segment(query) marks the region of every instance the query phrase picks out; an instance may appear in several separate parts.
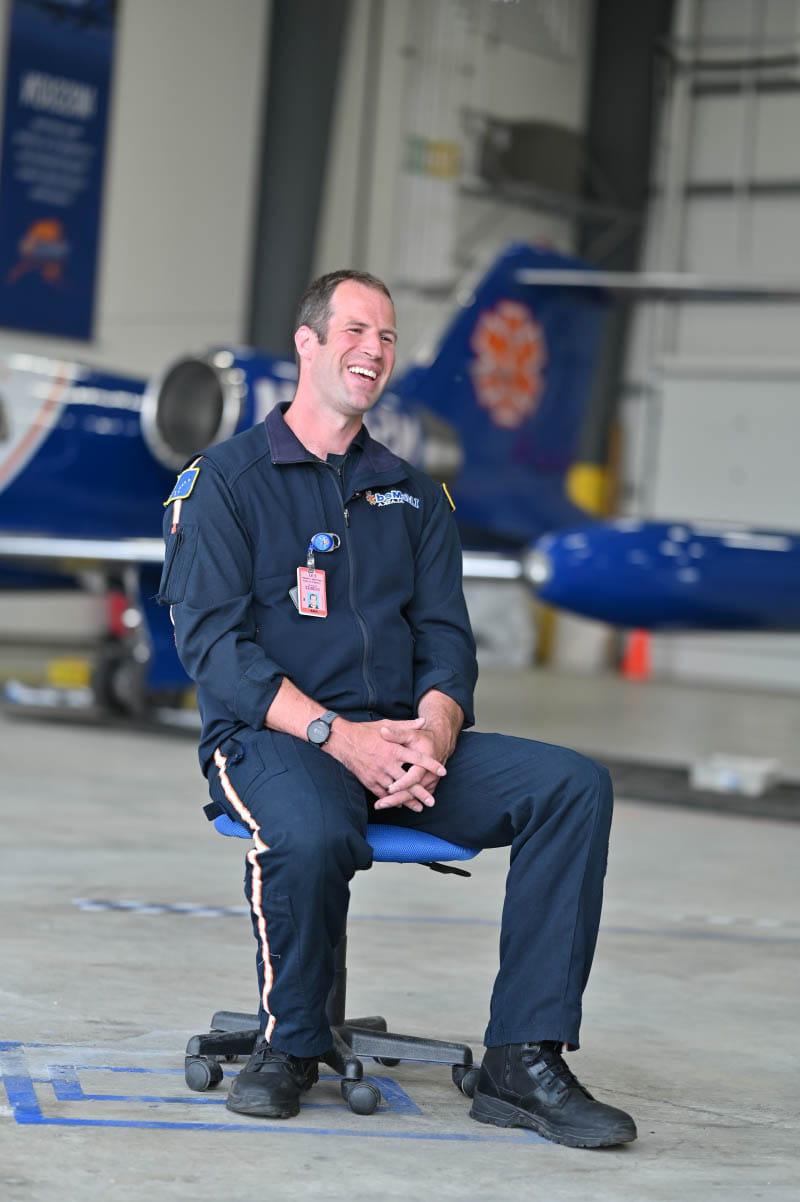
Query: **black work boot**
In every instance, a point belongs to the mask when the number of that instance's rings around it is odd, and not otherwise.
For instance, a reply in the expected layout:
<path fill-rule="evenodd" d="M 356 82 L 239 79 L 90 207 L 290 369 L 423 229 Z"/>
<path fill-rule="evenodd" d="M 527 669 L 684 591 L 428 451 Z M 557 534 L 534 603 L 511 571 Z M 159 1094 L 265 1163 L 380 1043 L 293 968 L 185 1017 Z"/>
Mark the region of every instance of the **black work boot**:
<path fill-rule="evenodd" d="M 573 1147 L 606 1147 L 633 1141 L 638 1137 L 634 1120 L 623 1111 L 595 1100 L 569 1069 L 561 1054 L 561 1044 L 552 1040 L 486 1049 L 470 1113 L 477 1121 L 504 1127 L 526 1127 L 555 1142 Z"/>
<path fill-rule="evenodd" d="M 297 1057 L 271 1047 L 264 1036 L 260 1035 L 246 1065 L 232 1083 L 226 1103 L 227 1109 L 241 1114 L 271 1118 L 286 1118 L 298 1115 L 300 1108 L 300 1094 L 310 1089 L 318 1080 L 318 1059 Z"/>

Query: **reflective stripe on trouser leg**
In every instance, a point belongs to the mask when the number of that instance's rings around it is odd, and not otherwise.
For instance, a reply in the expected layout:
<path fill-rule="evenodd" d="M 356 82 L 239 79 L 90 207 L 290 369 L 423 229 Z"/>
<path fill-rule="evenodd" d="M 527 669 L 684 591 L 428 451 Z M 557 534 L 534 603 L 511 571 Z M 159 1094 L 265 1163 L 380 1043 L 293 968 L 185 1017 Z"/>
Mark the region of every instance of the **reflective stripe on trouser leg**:
<path fill-rule="evenodd" d="M 269 1017 L 265 1033 L 267 1041 L 271 1040 L 276 1024 L 276 1019 L 269 1009 L 269 997 L 274 978 L 268 940 L 266 919 L 263 908 L 263 876 L 258 857 L 259 853 L 268 851 L 269 847 L 261 838 L 258 824 L 237 794 L 226 772 L 227 759 L 218 748 L 214 754 L 214 761 L 219 773 L 219 781 L 227 799 L 253 835 L 254 847 L 247 854 L 247 860 L 251 870 L 252 890 L 248 900 L 255 917 L 264 969 L 264 979 L 261 1000 L 262 1007 Z"/>

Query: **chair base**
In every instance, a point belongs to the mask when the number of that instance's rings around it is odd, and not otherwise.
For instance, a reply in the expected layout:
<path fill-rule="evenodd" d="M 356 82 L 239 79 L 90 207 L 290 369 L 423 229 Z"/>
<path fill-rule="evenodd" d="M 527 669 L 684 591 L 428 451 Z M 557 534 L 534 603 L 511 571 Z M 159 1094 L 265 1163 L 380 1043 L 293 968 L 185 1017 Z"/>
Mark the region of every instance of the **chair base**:
<path fill-rule="evenodd" d="M 405 1060 L 450 1065 L 453 1082 L 466 1096 L 472 1097 L 479 1076 L 469 1045 L 388 1032 L 386 1020 L 380 1016 L 368 1016 L 332 1025 L 333 1046 L 320 1060 L 342 1077 L 341 1092 L 353 1111 L 362 1114 L 373 1113 L 380 1100 L 380 1092 L 374 1084 L 363 1081 L 364 1071 L 361 1057 L 368 1057 L 389 1068 Z M 190 1037 L 186 1049 L 185 1074 L 188 1087 L 201 1092 L 214 1087 L 223 1080 L 221 1063 L 251 1054 L 259 1033 L 257 1015 L 230 1011 L 218 1011 L 213 1016 L 209 1033 Z"/>

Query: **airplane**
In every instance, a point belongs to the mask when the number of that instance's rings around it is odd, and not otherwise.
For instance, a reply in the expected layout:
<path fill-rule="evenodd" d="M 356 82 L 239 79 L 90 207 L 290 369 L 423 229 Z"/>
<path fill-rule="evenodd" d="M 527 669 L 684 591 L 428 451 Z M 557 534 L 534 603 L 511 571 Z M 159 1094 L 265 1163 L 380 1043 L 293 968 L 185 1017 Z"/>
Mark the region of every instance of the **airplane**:
<path fill-rule="evenodd" d="M 453 486 L 468 578 L 526 580 L 544 600 L 598 617 L 597 597 L 605 597 L 602 620 L 645 627 L 653 612 L 640 604 L 646 564 L 624 555 L 591 579 L 587 563 L 610 564 L 613 544 L 634 531 L 598 521 L 570 499 L 566 487 L 607 317 L 622 282 L 618 273 L 596 273 L 568 255 L 513 243 L 482 273 L 460 284 L 455 311 L 442 336 L 395 381 L 367 419 L 372 434 L 402 456 Z M 261 420 L 275 404 L 292 399 L 296 378 L 295 364 L 248 347 L 225 346 L 179 359 L 150 382 L 29 355 L 12 355 L 0 374 L 0 588 L 74 586 L 103 593 L 108 599 L 108 629 L 95 663 L 92 682 L 95 698 L 102 708 L 136 714 L 148 713 L 158 699 L 173 698 L 188 687 L 165 611 L 155 604 L 162 559 L 161 502 L 170 493 L 176 472 L 198 452 Z M 680 278 L 654 280 L 660 294 L 735 297 L 738 283 Z M 756 598 L 764 629 L 787 614 L 774 612 L 774 594 L 765 588 Z M 664 554 L 660 578 L 653 572 L 651 590 L 663 590 L 663 579 L 686 568 L 679 555 Z M 688 565 L 701 581 L 721 560 L 706 552 Z M 750 555 L 765 555 L 764 547 L 739 545 L 739 571 L 752 575 Z M 684 598 L 702 595 L 698 585 L 672 597 L 684 605 L 683 620 L 693 620 Z M 654 525 L 644 523 L 637 530 L 642 549 L 656 537 Z M 720 536 L 697 530 L 690 546 Z M 800 290 L 785 286 L 786 299 L 800 297 Z M 625 585 L 635 577 L 641 593 Z"/>

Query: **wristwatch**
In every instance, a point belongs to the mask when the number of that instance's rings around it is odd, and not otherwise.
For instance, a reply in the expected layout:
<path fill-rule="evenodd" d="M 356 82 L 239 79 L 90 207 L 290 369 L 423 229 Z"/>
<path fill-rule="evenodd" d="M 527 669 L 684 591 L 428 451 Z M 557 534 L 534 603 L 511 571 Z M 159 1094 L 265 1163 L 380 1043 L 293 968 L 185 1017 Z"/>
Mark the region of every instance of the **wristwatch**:
<path fill-rule="evenodd" d="M 330 710 L 325 712 L 322 716 L 313 720 L 307 727 L 307 737 L 309 742 L 317 746 L 322 747 L 330 736 L 332 723 L 339 715 L 335 712 Z"/>

